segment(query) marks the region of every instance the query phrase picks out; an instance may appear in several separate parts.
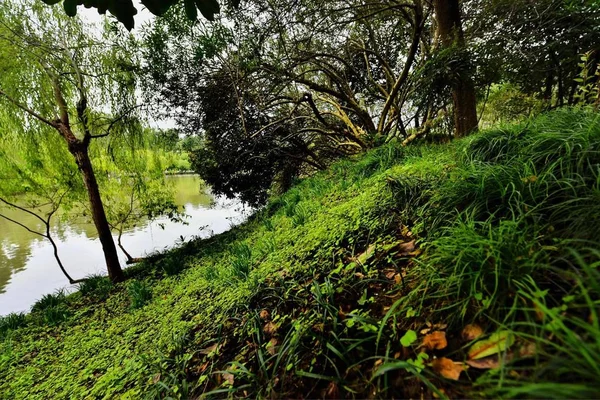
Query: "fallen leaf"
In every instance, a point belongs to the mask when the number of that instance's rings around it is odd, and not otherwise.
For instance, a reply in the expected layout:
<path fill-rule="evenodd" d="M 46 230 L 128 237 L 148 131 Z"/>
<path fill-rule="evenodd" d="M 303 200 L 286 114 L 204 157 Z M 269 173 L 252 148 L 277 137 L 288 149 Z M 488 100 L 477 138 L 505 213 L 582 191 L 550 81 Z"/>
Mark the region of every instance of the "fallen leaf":
<path fill-rule="evenodd" d="M 420 334 L 424 335 L 428 334 L 431 330 L 431 328 L 424 328 L 426 329 L 422 329 L 420 332 Z"/>
<path fill-rule="evenodd" d="M 531 342 L 527 342 L 523 344 L 522 344 L 519 350 L 519 356 L 525 358 L 529 357 L 533 357 L 537 352 L 537 348 L 535 343 Z"/>
<path fill-rule="evenodd" d="M 394 271 L 386 273 L 386 275 L 385 275 L 387 279 L 391 279 L 390 280 L 395 278 L 396 274 L 396 273 L 397 272 Z"/>
<path fill-rule="evenodd" d="M 402 275 L 400 274 L 396 274 L 394 278 L 395 283 L 398 284 L 402 283 L 403 279 Z"/>
<path fill-rule="evenodd" d="M 338 386 L 335 382 L 330 382 L 326 390 L 325 397 L 325 398 L 330 399 L 336 399 L 340 398 L 340 394 Z"/>
<path fill-rule="evenodd" d="M 435 331 L 425 336 L 422 343 L 422 347 L 423 347 L 429 350 L 441 350 L 447 347 L 448 345 L 445 332 L 439 331 Z"/>
<path fill-rule="evenodd" d="M 366 278 L 365 277 L 365 275 L 359 272 L 357 272 L 354 274 L 357 278 L 362 279 Z"/>
<path fill-rule="evenodd" d="M 398 247 L 399 250 L 404 256 L 407 255 L 412 252 L 415 251 L 416 247 L 415 246 L 415 240 L 412 240 L 412 241 L 404 243 L 401 243 Z"/>
<path fill-rule="evenodd" d="M 202 354 L 207 355 L 212 353 L 216 351 L 218 347 L 218 345 L 216 342 L 215 344 L 206 348 L 200 350 L 199 353 Z"/>
<path fill-rule="evenodd" d="M 500 367 L 500 359 L 497 354 L 492 356 L 475 360 L 466 360 L 466 364 L 474 368 L 481 369 L 495 369 Z"/>
<path fill-rule="evenodd" d="M 234 379 L 235 379 L 233 374 L 226 372 L 224 373 L 223 374 L 223 379 L 231 385 L 235 384 L 234 383 Z"/>
<path fill-rule="evenodd" d="M 279 342 L 278 341 L 276 338 L 272 338 L 267 345 L 267 350 L 269 353 L 269 354 L 273 355 L 277 354 L 277 346 Z"/>
<path fill-rule="evenodd" d="M 355 259 L 360 265 L 364 265 L 373 255 L 376 247 L 374 243 L 367 248 L 367 250 L 355 257 Z"/>
<path fill-rule="evenodd" d="M 442 358 L 438 358 L 432 361 L 431 366 L 435 372 L 444 377 L 448 379 L 459 380 L 460 374 L 465 368 L 464 364 L 460 362 L 454 362 L 453 360 L 443 357 Z"/>
<path fill-rule="evenodd" d="M 268 322 L 263 328 L 263 332 L 267 335 L 271 336 L 275 334 L 277 332 L 278 328 L 278 326 L 272 322 Z"/>
<path fill-rule="evenodd" d="M 270 315 L 270 312 L 268 310 L 264 309 L 260 312 L 260 314 L 259 315 L 261 319 L 265 320 L 269 319 Z"/>
<path fill-rule="evenodd" d="M 488 339 L 479 341 L 472 345 L 468 353 L 468 358 L 472 360 L 484 358 L 488 356 L 502 352 L 511 347 L 514 343 L 515 339 L 513 334 L 509 331 L 498 331 L 491 335 Z"/>
<path fill-rule="evenodd" d="M 383 360 L 381 359 L 379 359 L 374 363 L 374 367 L 377 367 L 383 364 Z"/>
<path fill-rule="evenodd" d="M 475 324 L 469 324 L 464 327 L 462 331 L 461 336 L 464 341 L 472 341 L 478 338 L 483 334 L 483 330 L 479 325 Z"/>

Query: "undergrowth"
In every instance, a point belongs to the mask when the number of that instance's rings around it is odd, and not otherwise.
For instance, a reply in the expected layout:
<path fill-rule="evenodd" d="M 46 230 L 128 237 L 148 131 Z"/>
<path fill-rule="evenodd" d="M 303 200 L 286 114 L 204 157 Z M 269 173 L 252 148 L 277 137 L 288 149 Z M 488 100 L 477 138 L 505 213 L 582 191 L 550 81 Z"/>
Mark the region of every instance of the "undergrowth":
<path fill-rule="evenodd" d="M 600 117 L 588 110 L 560 110 L 522 124 L 496 128 L 444 146 L 421 145 L 404 148 L 393 142 L 355 159 L 342 160 L 317 176 L 305 179 L 251 217 L 244 225 L 210 239 L 187 243 L 128 272 L 131 281 L 113 286 L 101 277 L 89 280 L 76 295 L 44 298 L 31 315 L 11 315 L 0 319 L 0 393 L 6 398 L 212 398 L 235 397 L 264 398 L 396 398 L 401 397 L 594 398 L 600 389 L 600 327 L 598 319 L 600 292 Z M 64 318 L 33 324 L 40 311 L 58 308 L 69 312 Z M 479 360 L 474 349 L 494 340 L 494 345 Z"/>

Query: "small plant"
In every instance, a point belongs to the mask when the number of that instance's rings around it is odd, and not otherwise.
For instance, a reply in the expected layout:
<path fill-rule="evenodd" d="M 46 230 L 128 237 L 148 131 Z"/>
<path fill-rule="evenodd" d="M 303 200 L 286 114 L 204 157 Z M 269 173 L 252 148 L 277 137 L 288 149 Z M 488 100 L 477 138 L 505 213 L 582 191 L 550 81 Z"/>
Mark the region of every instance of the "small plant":
<path fill-rule="evenodd" d="M 252 265 L 252 253 L 250 247 L 245 243 L 241 243 L 236 245 L 232 248 L 231 252 L 233 259 L 231 263 L 233 270 L 235 276 L 242 279 L 247 278 L 250 272 Z"/>
<path fill-rule="evenodd" d="M 263 224 L 266 230 L 270 232 L 274 230 L 274 226 L 270 218 L 266 218 L 263 220 Z"/>
<path fill-rule="evenodd" d="M 12 313 L 0 318 L 0 336 L 2 336 L 9 331 L 15 330 L 25 325 L 26 323 L 26 316 L 22 313 Z"/>
<path fill-rule="evenodd" d="M 189 335 L 185 334 L 173 335 L 173 350 L 168 352 L 161 352 L 158 357 L 158 360 L 151 360 L 147 358 L 143 358 L 146 369 L 151 372 L 150 383 L 148 390 L 149 398 L 153 398 L 160 399 L 164 398 L 177 399 L 188 399 L 194 387 L 188 381 L 188 372 L 190 363 L 194 355 L 193 353 L 187 353 L 186 350 L 190 342 Z"/>
<path fill-rule="evenodd" d="M 294 210 L 294 214 L 292 217 L 292 222 L 294 226 L 300 226 L 304 225 L 308 218 L 310 214 L 307 208 L 307 207 L 302 204 L 297 204 Z"/>
<path fill-rule="evenodd" d="M 79 284 L 79 289 L 80 293 L 84 296 L 93 296 L 99 299 L 106 299 L 113 287 L 113 285 L 109 278 L 101 275 L 90 275 L 86 280 Z"/>
<path fill-rule="evenodd" d="M 171 276 L 179 274 L 183 270 L 185 266 L 181 259 L 177 259 L 174 257 L 165 257 L 159 264 L 162 269 L 166 275 Z"/>
<path fill-rule="evenodd" d="M 67 308 L 62 304 L 51 306 L 46 308 L 41 312 L 42 320 L 43 324 L 51 326 L 57 325 L 64 321 L 65 321 L 69 318 L 71 314 Z"/>
<path fill-rule="evenodd" d="M 31 311 L 33 312 L 44 311 L 49 308 L 57 307 L 65 303 L 66 299 L 65 291 L 62 289 L 53 294 L 49 294 L 45 295 L 33 305 Z"/>
<path fill-rule="evenodd" d="M 131 308 L 136 309 L 143 307 L 152 297 L 152 292 L 149 286 L 145 282 L 135 280 L 130 282 L 127 287 L 128 292 L 131 302 Z"/>

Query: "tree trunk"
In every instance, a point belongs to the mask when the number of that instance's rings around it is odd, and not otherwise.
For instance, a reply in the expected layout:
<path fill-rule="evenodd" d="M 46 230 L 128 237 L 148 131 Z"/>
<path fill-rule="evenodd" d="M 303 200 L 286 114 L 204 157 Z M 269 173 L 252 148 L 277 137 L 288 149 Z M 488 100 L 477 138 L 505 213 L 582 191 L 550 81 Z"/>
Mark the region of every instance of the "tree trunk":
<path fill-rule="evenodd" d="M 82 174 L 85 185 L 88 193 L 93 220 L 99 236 L 100 241 L 102 245 L 107 267 L 109 278 L 114 282 L 120 282 L 124 280 L 124 276 L 120 264 L 116 248 L 107 219 L 101 198 L 98 186 L 91 161 L 89 157 L 87 146 L 83 143 L 71 144 L 70 149 Z"/>
<path fill-rule="evenodd" d="M 467 135 L 478 129 L 478 121 L 476 109 L 476 99 L 474 87 L 471 77 L 465 75 L 463 71 L 454 71 L 458 77 L 453 85 L 453 101 L 454 111 L 455 133 L 455 137 L 462 137 Z M 438 31 L 438 36 L 443 47 L 448 48 L 454 46 L 458 49 L 465 48 L 465 42 L 462 27 L 459 2 L 458 0 L 434 0 L 434 6 Z"/>

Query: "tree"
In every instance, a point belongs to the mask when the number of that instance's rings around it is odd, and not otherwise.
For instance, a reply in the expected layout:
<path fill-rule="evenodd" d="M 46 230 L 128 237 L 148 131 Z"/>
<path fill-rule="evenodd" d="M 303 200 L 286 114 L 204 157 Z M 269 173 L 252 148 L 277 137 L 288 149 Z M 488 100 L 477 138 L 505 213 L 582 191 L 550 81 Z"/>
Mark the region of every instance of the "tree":
<path fill-rule="evenodd" d="M 131 104 L 134 95 L 127 52 L 121 47 L 104 45 L 85 33 L 78 20 L 61 18 L 51 10 L 34 6 L 29 8 L 22 4 L 5 1 L 0 7 L 0 48 L 1 56 L 0 98 L 8 109 L 5 118 L 24 135 L 43 140 L 61 141 L 77 166 L 87 194 L 91 215 L 102 245 L 109 277 L 116 282 L 124 279 L 90 155 L 90 147 L 93 141 L 109 136 L 114 128 L 136 109 Z M 101 114 L 92 110 L 91 105 L 110 107 L 112 112 Z M 122 72 L 124 66 L 129 67 L 129 71 Z M 48 130 L 54 131 L 54 136 L 49 136 Z M 118 115 L 108 119 L 105 115 Z M 47 132 L 41 136 L 35 132 Z"/>
<path fill-rule="evenodd" d="M 478 126 L 475 89 L 471 78 L 466 71 L 462 70 L 453 71 L 454 78 L 452 82 L 452 94 L 454 110 L 454 129 L 456 137 L 463 137 L 476 130 Z M 461 18 L 461 14 L 459 0 L 433 0 L 437 26 L 437 31 L 442 49 L 451 49 L 458 53 L 463 52 L 466 47 Z"/>

